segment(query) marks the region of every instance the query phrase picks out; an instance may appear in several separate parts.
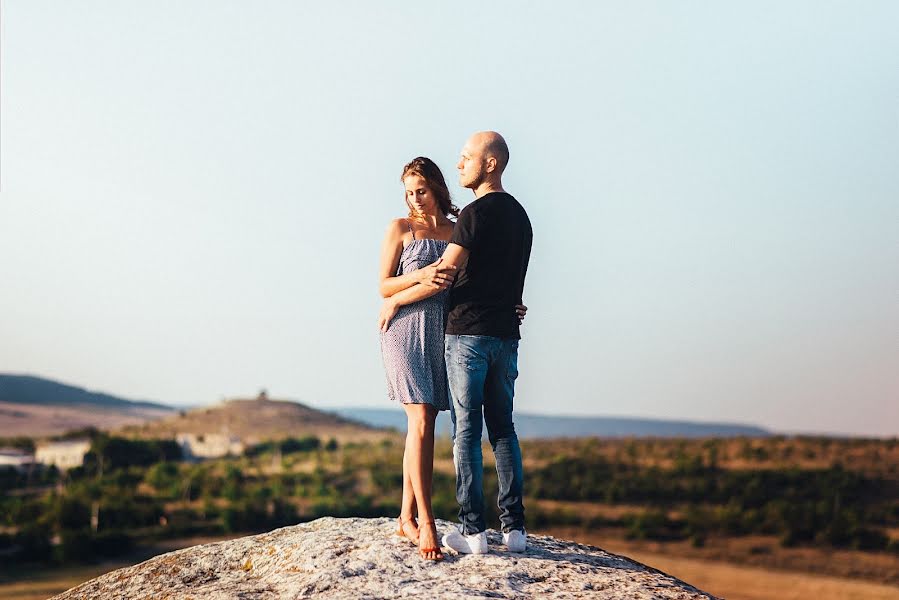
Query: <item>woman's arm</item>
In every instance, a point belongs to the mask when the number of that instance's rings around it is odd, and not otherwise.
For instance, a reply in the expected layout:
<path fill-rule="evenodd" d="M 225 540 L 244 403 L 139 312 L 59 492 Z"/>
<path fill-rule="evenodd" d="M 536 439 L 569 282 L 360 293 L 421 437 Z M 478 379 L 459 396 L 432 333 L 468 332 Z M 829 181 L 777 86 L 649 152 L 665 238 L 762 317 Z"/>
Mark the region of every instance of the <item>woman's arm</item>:
<path fill-rule="evenodd" d="M 469 251 L 463 247 L 453 243 L 450 243 L 439 260 L 425 268 L 451 269 L 455 270 L 464 266 L 467 261 Z M 432 296 L 449 285 L 444 285 L 430 286 L 426 285 L 419 288 L 408 288 L 390 297 L 399 306 L 406 305 Z M 438 267 L 441 263 L 448 266 Z"/>
<path fill-rule="evenodd" d="M 426 285 L 416 285 L 397 292 L 386 299 L 383 304 L 379 317 L 379 329 L 386 332 L 392 319 L 400 307 L 431 297 L 447 286 L 443 285 L 434 286 Z M 456 244 L 450 243 L 440 259 L 426 268 L 437 267 L 442 262 L 448 265 L 441 268 L 455 270 L 463 266 L 467 262 L 468 250 Z"/>
<path fill-rule="evenodd" d="M 397 219 L 390 222 L 387 227 L 382 245 L 379 270 L 379 289 L 382 296 L 386 298 L 400 291 L 418 283 L 414 271 L 400 276 L 396 276 L 400 256 L 403 249 L 402 239 L 404 232 L 403 219 Z"/>
<path fill-rule="evenodd" d="M 407 228 L 403 219 L 396 219 L 388 225 L 382 248 L 379 274 L 380 284 L 379 288 L 382 297 L 388 298 L 417 284 L 422 284 L 435 292 L 445 288 L 452 283 L 454 275 L 454 268 L 440 267 L 438 261 L 426 267 L 398 276 L 396 274 L 403 247 L 403 236 Z"/>

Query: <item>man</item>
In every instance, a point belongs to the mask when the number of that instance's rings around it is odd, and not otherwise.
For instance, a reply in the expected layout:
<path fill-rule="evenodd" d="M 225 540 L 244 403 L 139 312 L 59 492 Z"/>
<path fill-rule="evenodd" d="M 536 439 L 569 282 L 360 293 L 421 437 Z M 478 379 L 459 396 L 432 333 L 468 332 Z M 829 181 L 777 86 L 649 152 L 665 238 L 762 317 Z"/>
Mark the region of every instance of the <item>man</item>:
<path fill-rule="evenodd" d="M 532 228 L 524 208 L 503 189 L 501 178 L 510 157 L 505 140 L 497 132 L 479 132 L 470 137 L 464 147 L 458 165 L 461 185 L 472 190 L 477 199 L 461 211 L 450 243 L 443 256 L 443 263 L 458 266 L 458 275 L 450 293 L 445 342 L 447 371 L 453 404 L 454 446 L 460 521 L 460 529 L 444 536 L 443 543 L 457 552 L 479 554 L 487 552 L 483 491 L 482 423 L 486 423 L 489 440 L 495 456 L 499 487 L 498 500 L 504 543 L 511 552 L 524 552 L 526 544 L 523 502 L 523 481 L 521 453 L 512 418 L 520 322 L 515 306 L 521 304 L 525 277 L 532 243 Z"/>

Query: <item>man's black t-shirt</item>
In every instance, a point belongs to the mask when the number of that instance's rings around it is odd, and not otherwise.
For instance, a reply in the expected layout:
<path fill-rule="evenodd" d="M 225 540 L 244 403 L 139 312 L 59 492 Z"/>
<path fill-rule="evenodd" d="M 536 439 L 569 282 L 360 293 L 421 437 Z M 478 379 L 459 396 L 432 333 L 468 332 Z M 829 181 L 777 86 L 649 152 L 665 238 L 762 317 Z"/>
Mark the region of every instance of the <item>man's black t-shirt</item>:
<path fill-rule="evenodd" d="M 512 195 L 504 192 L 494 192 L 485 195 L 465 207 L 459 216 L 450 241 L 469 250 L 468 263 L 460 271 L 450 292 L 446 333 L 456 335 L 480 335 L 520 339 L 519 326 L 515 305 L 521 303 L 526 272 L 532 244 L 532 228 L 525 210 Z"/>

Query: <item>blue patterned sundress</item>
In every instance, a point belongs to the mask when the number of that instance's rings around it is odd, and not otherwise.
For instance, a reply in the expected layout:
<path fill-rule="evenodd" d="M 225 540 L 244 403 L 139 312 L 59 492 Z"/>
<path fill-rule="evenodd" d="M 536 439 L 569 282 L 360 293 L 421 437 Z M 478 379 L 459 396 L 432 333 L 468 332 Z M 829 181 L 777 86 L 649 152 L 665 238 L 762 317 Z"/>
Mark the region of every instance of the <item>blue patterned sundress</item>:
<path fill-rule="evenodd" d="M 386 374 L 388 395 L 391 400 L 407 404 L 431 404 L 438 410 L 449 410 L 448 383 L 444 355 L 444 335 L 448 290 L 443 290 L 429 298 L 401 307 L 390 323 L 387 331 L 380 334 L 381 352 Z M 441 240 L 424 238 L 412 240 L 403 250 L 400 257 L 397 275 L 401 275 L 429 265 L 441 257 L 449 242 Z"/>

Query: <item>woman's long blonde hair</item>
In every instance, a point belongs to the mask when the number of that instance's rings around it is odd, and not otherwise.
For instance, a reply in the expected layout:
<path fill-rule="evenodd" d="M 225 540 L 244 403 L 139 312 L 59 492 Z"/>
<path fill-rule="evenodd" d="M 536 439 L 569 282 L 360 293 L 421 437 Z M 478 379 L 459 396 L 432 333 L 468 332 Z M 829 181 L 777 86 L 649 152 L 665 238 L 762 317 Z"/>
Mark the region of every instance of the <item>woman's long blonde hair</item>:
<path fill-rule="evenodd" d="M 401 181 L 410 175 L 417 175 L 424 179 L 429 189 L 436 197 L 439 210 L 447 217 L 459 217 L 459 208 L 452 204 L 451 197 L 442 173 L 437 165 L 430 159 L 426 157 L 416 157 L 404 166 L 401 177 Z M 409 210 L 409 218 L 415 220 L 421 220 L 421 214 L 417 213 L 406 198 L 406 203 Z"/>

